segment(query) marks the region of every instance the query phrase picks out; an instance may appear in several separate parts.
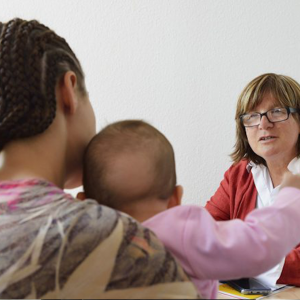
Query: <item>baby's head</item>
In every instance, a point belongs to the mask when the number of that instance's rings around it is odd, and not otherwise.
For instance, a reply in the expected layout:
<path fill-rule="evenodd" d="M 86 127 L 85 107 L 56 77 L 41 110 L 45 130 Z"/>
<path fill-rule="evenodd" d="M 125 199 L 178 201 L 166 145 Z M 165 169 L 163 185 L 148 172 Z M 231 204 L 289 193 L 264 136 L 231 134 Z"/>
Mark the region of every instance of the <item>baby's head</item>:
<path fill-rule="evenodd" d="M 152 126 L 142 121 L 131 120 L 114 123 L 106 127 L 95 136 L 88 146 L 84 158 L 84 168 L 83 183 L 86 198 L 96 199 L 99 203 L 124 212 L 130 215 L 140 221 L 143 221 L 162 211 L 180 204 L 182 193 L 182 186 L 176 186 L 176 176 L 174 152 L 172 146 L 165 136 Z"/>

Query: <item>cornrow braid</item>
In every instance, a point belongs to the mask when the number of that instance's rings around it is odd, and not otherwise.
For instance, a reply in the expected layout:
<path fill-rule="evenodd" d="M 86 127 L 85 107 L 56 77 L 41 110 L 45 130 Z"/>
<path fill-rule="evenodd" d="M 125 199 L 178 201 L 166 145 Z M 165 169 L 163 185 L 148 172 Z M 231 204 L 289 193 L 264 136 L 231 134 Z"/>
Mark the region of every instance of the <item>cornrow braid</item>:
<path fill-rule="evenodd" d="M 11 140 L 33 136 L 43 132 L 49 127 L 55 117 L 56 111 L 56 104 L 55 87 L 60 78 L 68 71 L 71 70 L 75 72 L 77 76 L 79 89 L 82 93 L 86 93 L 84 82 L 84 75 L 78 59 L 65 40 L 57 35 L 52 30 L 36 21 L 26 21 L 19 19 L 15 19 L 4 24 L 0 23 L 0 150 Z"/>

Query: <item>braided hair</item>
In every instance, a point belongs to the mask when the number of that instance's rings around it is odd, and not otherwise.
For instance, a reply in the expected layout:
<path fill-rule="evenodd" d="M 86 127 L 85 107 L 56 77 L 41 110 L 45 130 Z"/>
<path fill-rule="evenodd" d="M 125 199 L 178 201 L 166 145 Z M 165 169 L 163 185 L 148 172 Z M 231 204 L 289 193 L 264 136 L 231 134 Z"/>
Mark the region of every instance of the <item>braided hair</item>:
<path fill-rule="evenodd" d="M 45 131 L 54 120 L 56 112 L 56 103 L 55 88 L 57 83 L 60 79 L 67 71 L 72 70 L 77 76 L 79 89 L 84 95 L 86 92 L 83 71 L 77 58 L 65 40 L 60 37 L 47 27 L 35 20 L 31 21 L 27 21 L 19 19 L 14 19 L 6 23 L 0 23 L 0 151 L 11 140 L 33 136 Z"/>

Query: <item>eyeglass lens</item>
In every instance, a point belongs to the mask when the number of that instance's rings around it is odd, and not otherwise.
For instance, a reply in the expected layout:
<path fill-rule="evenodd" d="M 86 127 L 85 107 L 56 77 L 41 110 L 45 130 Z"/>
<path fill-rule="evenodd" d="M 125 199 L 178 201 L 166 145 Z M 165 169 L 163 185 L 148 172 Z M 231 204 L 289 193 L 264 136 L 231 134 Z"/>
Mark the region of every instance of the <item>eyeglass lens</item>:
<path fill-rule="evenodd" d="M 275 123 L 276 122 L 280 122 L 285 120 L 288 119 L 289 114 L 287 109 L 285 108 L 276 108 L 268 111 L 264 113 L 252 113 L 246 114 L 242 116 L 242 122 L 244 126 L 255 126 L 259 125 L 263 116 L 266 116 L 269 122 Z"/>

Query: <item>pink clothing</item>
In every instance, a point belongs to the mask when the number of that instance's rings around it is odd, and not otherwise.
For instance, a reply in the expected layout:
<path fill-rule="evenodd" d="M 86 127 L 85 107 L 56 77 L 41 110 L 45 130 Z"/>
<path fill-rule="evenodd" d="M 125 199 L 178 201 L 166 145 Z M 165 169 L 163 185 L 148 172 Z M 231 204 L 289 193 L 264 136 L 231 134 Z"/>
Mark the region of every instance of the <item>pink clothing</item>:
<path fill-rule="evenodd" d="M 266 271 L 281 261 L 300 241 L 300 190 L 288 187 L 281 190 L 276 201 L 272 206 L 253 211 L 247 215 L 244 221 L 238 219 L 227 221 L 215 221 L 205 208 L 197 206 L 183 206 L 174 208 L 159 214 L 144 222 L 143 225 L 154 231 L 158 237 L 179 261 L 204 298 L 217 298 L 218 280 L 234 279 L 244 277 L 253 277 Z"/>

